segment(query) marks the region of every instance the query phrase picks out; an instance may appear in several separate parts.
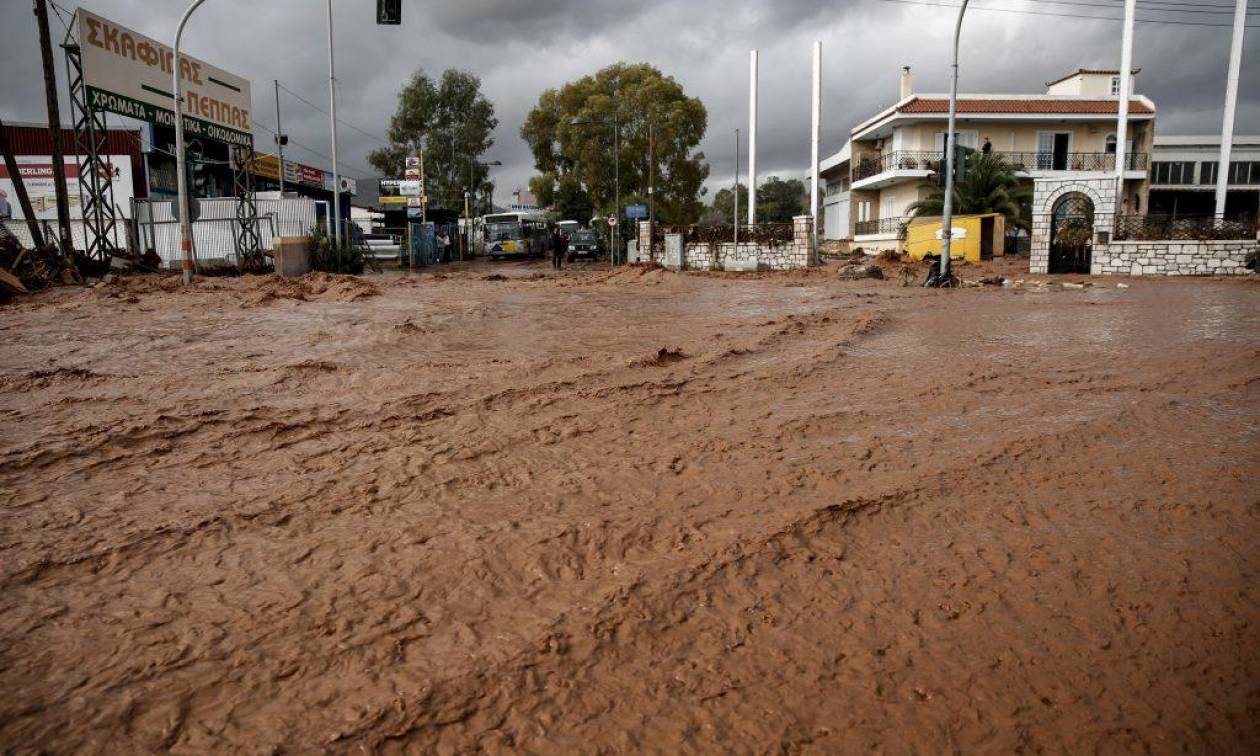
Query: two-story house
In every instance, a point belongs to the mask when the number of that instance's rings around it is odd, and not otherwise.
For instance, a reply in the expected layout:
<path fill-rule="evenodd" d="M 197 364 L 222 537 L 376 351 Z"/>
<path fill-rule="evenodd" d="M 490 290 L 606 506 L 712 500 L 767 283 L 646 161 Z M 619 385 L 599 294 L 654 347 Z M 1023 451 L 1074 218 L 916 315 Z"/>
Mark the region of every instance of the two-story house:
<path fill-rule="evenodd" d="M 962 94 L 958 95 L 955 138 L 958 145 L 1001 154 L 1029 184 L 1040 178 L 1096 178 L 1115 174 L 1118 72 L 1082 69 L 1047 84 L 1046 94 Z M 849 154 L 848 238 L 869 252 L 898 248 L 901 227 L 909 221 L 909 205 L 929 194 L 931 182 L 940 181 L 947 145 L 948 94 L 914 94 L 909 70 L 902 71 L 900 98 L 896 104 L 865 120 L 852 130 Z M 1137 94 L 1130 99 L 1122 213 L 1144 213 L 1149 195 L 1148 162 L 1154 133 L 1155 105 L 1150 99 Z"/>

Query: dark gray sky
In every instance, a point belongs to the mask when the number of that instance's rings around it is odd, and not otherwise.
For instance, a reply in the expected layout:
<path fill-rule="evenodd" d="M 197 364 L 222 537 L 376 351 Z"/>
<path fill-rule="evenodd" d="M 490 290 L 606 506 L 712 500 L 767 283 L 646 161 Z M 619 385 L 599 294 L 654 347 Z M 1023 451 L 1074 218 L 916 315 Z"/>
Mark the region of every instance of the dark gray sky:
<path fill-rule="evenodd" d="M 399 87 L 415 69 L 464 68 L 480 76 L 501 122 L 489 158 L 505 163 L 494 174 L 502 198 L 533 174 L 529 152 L 519 136 L 519 126 L 541 92 L 620 60 L 651 63 L 678 80 L 709 109 L 709 131 L 701 146 L 712 166 L 710 185 L 730 182 L 734 163 L 734 129 L 747 127 L 748 50 L 761 50 L 759 175 L 803 176 L 809 157 L 809 78 L 812 41 L 823 41 L 823 156 L 838 150 L 851 126 L 896 100 L 900 66 L 913 66 L 916 92 L 946 92 L 954 9 L 873 0 L 405 0 L 402 27 L 376 27 L 373 0 L 334 0 L 339 106 L 343 126 L 339 132 L 342 170 L 358 179 L 372 174 L 365 156 L 383 136 Z M 1120 16 L 1121 0 L 976 0 L 965 24 L 959 83 L 963 92 L 1039 93 L 1050 79 L 1079 67 L 1119 67 L 1121 24 L 1111 21 L 982 11 L 984 7 L 1055 13 Z M 274 128 L 273 79 L 323 109 L 328 104 L 324 0 L 206 0 L 184 34 L 187 52 L 252 80 L 255 122 Z M 1193 14 L 1156 13 L 1139 1 L 1139 17 L 1223 24 L 1219 27 L 1139 23 L 1136 33 L 1137 90 L 1157 102 L 1159 134 L 1219 133 L 1230 36 L 1231 0 L 1201 0 Z M 0 117 L 24 121 L 45 120 L 36 31 L 29 0 L 0 0 Z M 169 44 L 185 0 L 93 0 L 86 8 Z M 292 138 L 320 155 L 294 146 L 286 153 L 294 159 L 328 168 L 328 117 L 282 91 L 283 125 Z M 1260 134 L 1260 28 L 1253 28 L 1245 41 L 1236 134 Z M 258 149 L 271 149 L 270 134 L 256 128 Z M 1260 25 L 1260 0 L 1252 0 L 1252 24 Z M 54 14 L 53 35 L 58 41 L 64 30 Z M 66 88 L 61 54 L 57 54 L 61 89 Z"/>

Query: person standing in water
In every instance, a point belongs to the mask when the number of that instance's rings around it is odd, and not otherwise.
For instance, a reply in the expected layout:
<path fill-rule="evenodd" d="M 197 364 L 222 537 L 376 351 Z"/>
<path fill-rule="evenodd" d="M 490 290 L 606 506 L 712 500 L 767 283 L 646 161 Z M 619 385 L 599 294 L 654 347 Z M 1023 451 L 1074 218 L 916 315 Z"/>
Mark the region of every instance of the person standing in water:
<path fill-rule="evenodd" d="M 558 270 L 562 269 L 563 260 L 567 251 L 568 239 L 557 225 L 553 230 L 551 242 L 552 252 L 552 261 L 553 269 Z"/>

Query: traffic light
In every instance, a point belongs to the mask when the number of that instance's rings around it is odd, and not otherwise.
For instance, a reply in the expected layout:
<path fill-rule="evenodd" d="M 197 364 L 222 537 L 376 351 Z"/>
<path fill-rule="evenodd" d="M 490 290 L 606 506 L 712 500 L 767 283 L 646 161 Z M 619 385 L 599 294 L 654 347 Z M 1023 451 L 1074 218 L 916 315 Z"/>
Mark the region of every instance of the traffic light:
<path fill-rule="evenodd" d="M 378 25 L 401 25 L 401 0 L 377 0 L 377 8 L 376 21 Z"/>

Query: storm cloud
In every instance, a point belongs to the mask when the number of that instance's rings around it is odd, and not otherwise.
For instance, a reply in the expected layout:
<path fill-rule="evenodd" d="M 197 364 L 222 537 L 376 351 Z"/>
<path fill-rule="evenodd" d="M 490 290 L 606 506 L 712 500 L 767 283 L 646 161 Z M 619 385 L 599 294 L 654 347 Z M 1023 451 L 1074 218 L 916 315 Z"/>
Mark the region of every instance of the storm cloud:
<path fill-rule="evenodd" d="M 404 0 L 402 27 L 378 27 L 372 0 L 335 0 L 335 28 L 340 118 L 339 143 L 342 171 L 359 179 L 373 175 L 366 154 L 381 143 L 399 88 L 416 68 L 435 73 L 452 66 L 478 74 L 501 122 L 488 158 L 504 162 L 493 174 L 500 198 L 526 183 L 534 168 L 518 128 L 541 92 L 620 60 L 651 63 L 673 77 L 709 108 L 709 130 L 701 147 L 712 167 L 710 185 L 729 184 L 734 170 L 734 129 L 747 127 L 748 50 L 761 50 L 759 175 L 802 176 L 808 165 L 810 54 L 814 39 L 824 43 L 823 155 L 836 151 L 854 124 L 897 100 L 899 68 L 911 65 L 917 92 L 946 92 L 954 9 L 885 0 L 826 2 L 819 0 L 619 0 Z M 282 90 L 283 125 L 293 141 L 288 157 L 329 168 L 328 101 L 325 4 L 320 0 L 207 0 L 186 31 L 184 47 L 190 53 L 252 80 L 257 147 L 270 151 L 274 125 L 273 78 L 311 105 Z M 961 92 L 1039 93 L 1050 80 L 1079 67 L 1118 67 L 1121 25 L 1116 21 L 985 11 L 978 2 L 966 21 L 960 68 Z M 1158 134 L 1219 133 L 1232 17 L 1219 0 L 1190 15 L 1140 10 L 1139 17 L 1221 26 L 1143 23 L 1136 30 L 1137 91 L 1152 98 L 1158 106 Z M 0 113 L 7 121 L 45 121 L 35 24 L 28 0 L 4 0 L 0 9 Z M 181 0 L 95 0 L 83 7 L 161 40 L 170 40 L 185 3 Z M 1260 133 L 1260 30 L 1247 30 L 1235 133 Z M 983 6 L 1047 13 L 1120 16 L 1120 0 L 1096 0 L 1085 6 L 1011 0 L 984 0 Z M 58 42 L 65 31 L 54 13 L 53 34 Z M 60 84 L 65 90 L 64 61 L 57 50 Z M 63 91 L 63 120 L 69 120 Z"/>

